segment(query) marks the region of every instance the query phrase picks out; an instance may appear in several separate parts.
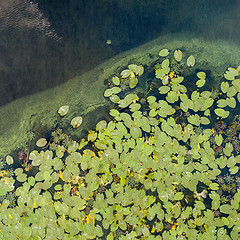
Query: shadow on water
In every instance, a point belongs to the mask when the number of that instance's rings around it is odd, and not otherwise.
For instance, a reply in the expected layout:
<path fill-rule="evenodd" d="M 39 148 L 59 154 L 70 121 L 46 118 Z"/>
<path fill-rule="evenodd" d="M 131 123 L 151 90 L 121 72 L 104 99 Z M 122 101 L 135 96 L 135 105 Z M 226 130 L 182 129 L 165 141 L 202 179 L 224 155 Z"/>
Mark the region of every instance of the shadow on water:
<path fill-rule="evenodd" d="M 208 0 L 194 1 L 190 0 L 178 1 L 170 1 L 156 0 L 148 1 L 138 0 L 134 1 L 120 0 L 104 0 L 100 1 L 94 0 L 56 0 L 52 1 L 44 0 L 31 1 L 27 0 L 0 0 L 0 31 L 1 35 L 0 42 L 0 106 L 8 103 L 18 98 L 58 85 L 74 77 L 83 73 L 120 52 L 130 49 L 165 34 L 174 32 L 199 37 L 206 40 L 225 39 L 229 41 L 238 41 L 240 34 L 239 26 L 240 18 L 239 14 L 240 5 L 239 1 L 233 0 L 227 1 L 223 0 L 215 1 Z"/>

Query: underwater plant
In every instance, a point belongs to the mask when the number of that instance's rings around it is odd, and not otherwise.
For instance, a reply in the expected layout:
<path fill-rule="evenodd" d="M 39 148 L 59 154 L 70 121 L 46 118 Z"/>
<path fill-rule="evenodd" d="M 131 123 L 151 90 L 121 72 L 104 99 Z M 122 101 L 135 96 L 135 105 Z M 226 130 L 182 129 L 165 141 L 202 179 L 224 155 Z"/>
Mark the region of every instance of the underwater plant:
<path fill-rule="evenodd" d="M 240 100 L 240 89 L 239 68 L 228 68 L 223 77 L 219 92 L 213 94 L 211 87 L 204 85 L 208 81 L 205 71 L 197 71 L 194 89 L 187 88 L 186 74 L 196 71 L 197 60 L 192 55 L 185 58 L 185 53 L 178 49 L 173 53 L 167 49 L 162 49 L 159 53 L 159 59 L 153 71 L 154 78 L 146 92 L 141 95 L 132 91 L 141 80 L 145 70 L 142 65 L 131 64 L 114 76 L 103 94 L 111 101 L 114 107 L 109 111 L 109 118 L 97 123 L 95 129 L 89 130 L 86 137 L 75 141 L 60 128 L 54 129 L 48 142 L 44 137 L 37 141 L 38 150 L 32 149 L 28 157 L 23 150 L 18 153 L 19 161 L 31 163 L 32 171 L 20 166 L 10 174 L 2 173 L 0 181 L 0 239 L 109 239 L 164 239 L 240 239 L 239 204 L 240 200 L 239 153 L 239 120 L 237 116 L 232 120 L 228 120 L 231 108 L 235 108 Z M 69 123 L 73 128 L 80 127 L 83 119 L 77 116 Z M 69 112 L 69 106 L 59 107 L 58 113 L 62 118 Z"/>

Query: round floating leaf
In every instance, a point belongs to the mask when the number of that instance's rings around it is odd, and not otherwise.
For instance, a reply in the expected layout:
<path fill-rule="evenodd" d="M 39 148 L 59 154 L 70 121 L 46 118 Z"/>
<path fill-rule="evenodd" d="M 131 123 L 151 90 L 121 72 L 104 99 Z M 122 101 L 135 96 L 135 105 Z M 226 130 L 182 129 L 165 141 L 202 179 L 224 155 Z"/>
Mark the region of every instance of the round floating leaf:
<path fill-rule="evenodd" d="M 191 116 L 187 118 L 188 122 L 197 126 L 201 125 L 200 124 L 200 120 L 199 115 L 195 114 L 196 115 L 191 115 Z"/>
<path fill-rule="evenodd" d="M 229 111 L 224 111 L 226 110 L 219 108 L 215 108 L 217 109 L 214 109 L 215 114 L 223 118 L 227 118 L 229 114 Z"/>
<path fill-rule="evenodd" d="M 215 136 L 215 141 L 218 146 L 220 146 L 222 144 L 223 140 L 222 135 L 220 134 Z"/>
<path fill-rule="evenodd" d="M 56 152 L 57 157 L 62 158 L 64 154 L 65 150 L 64 146 L 60 145 L 57 145 Z"/>
<path fill-rule="evenodd" d="M 17 175 L 18 175 L 22 173 L 23 173 L 23 169 L 22 168 L 18 168 L 13 172 Z"/>
<path fill-rule="evenodd" d="M 174 59 L 175 57 L 176 61 L 180 62 L 182 58 L 182 54 L 181 50 L 175 50 L 174 55 Z"/>
<path fill-rule="evenodd" d="M 206 77 L 206 73 L 204 72 L 198 72 L 197 75 L 198 78 L 202 80 L 204 80 Z"/>
<path fill-rule="evenodd" d="M 137 83 L 138 83 L 138 79 L 135 77 L 131 77 L 133 78 L 130 78 L 129 82 L 129 86 L 131 89 L 136 87 Z"/>
<path fill-rule="evenodd" d="M 47 140 L 45 138 L 41 138 L 36 142 L 36 146 L 40 147 L 44 147 L 47 143 Z"/>
<path fill-rule="evenodd" d="M 71 120 L 71 125 L 74 127 L 72 128 L 77 128 L 82 124 L 83 118 L 79 116 L 76 117 Z"/>
<path fill-rule="evenodd" d="M 130 128 L 130 133 L 133 138 L 136 139 L 142 136 L 142 132 L 140 128 L 134 125 Z"/>
<path fill-rule="evenodd" d="M 121 78 L 125 78 L 129 77 L 132 72 L 130 69 L 125 69 L 127 70 L 124 70 L 119 74 L 123 77 Z"/>
<path fill-rule="evenodd" d="M 167 49 L 163 49 L 159 52 L 159 56 L 164 57 L 165 57 L 169 54 L 169 50 Z"/>
<path fill-rule="evenodd" d="M 125 98 L 120 100 L 118 103 L 119 107 L 124 108 L 128 106 L 132 103 L 138 100 L 139 99 L 137 95 L 135 94 L 127 94 L 129 95 L 125 96 Z"/>
<path fill-rule="evenodd" d="M 60 116 L 64 116 L 68 113 L 69 109 L 69 106 L 65 105 L 63 106 L 61 106 L 58 111 L 58 113 Z"/>
<path fill-rule="evenodd" d="M 28 183 L 32 186 L 36 185 L 35 184 L 35 178 L 33 176 L 29 176 L 31 177 L 28 177 Z"/>
<path fill-rule="evenodd" d="M 128 67 L 131 71 L 136 73 L 138 70 L 138 66 L 135 64 L 132 64 L 128 65 Z"/>
<path fill-rule="evenodd" d="M 28 226 L 25 226 L 23 229 L 23 239 L 29 239 L 32 234 L 32 228 Z"/>
<path fill-rule="evenodd" d="M 233 208 L 231 205 L 225 204 L 223 205 L 221 205 L 220 208 L 220 212 L 224 213 L 229 214 L 232 212 Z"/>
<path fill-rule="evenodd" d="M 174 200 L 179 200 L 183 199 L 184 195 L 182 192 L 177 192 L 174 196 Z"/>
<path fill-rule="evenodd" d="M 163 191 L 164 192 L 159 192 L 159 194 L 158 194 L 160 199 L 164 202 L 167 202 L 168 200 L 168 196 L 167 192 Z"/>
<path fill-rule="evenodd" d="M 219 108 L 223 108 L 227 106 L 228 105 L 226 99 L 221 99 L 217 101 L 217 104 Z"/>
<path fill-rule="evenodd" d="M 187 66 L 192 67 L 195 65 L 195 60 L 194 55 L 193 57 L 192 55 L 188 57 L 187 62 Z"/>
<path fill-rule="evenodd" d="M 96 124 L 96 129 L 97 131 L 101 131 L 105 129 L 106 129 L 107 125 L 107 122 L 104 120 L 101 121 Z"/>
<path fill-rule="evenodd" d="M 120 83 L 120 79 L 116 76 L 115 75 L 112 79 L 113 84 L 115 85 L 119 85 Z"/>
<path fill-rule="evenodd" d="M 234 166 L 229 169 L 229 170 L 232 175 L 233 175 L 237 173 L 238 173 L 239 167 L 238 166 Z"/>
<path fill-rule="evenodd" d="M 160 94 L 165 94 L 170 91 L 170 87 L 168 86 L 161 86 L 159 89 Z M 152 96 L 151 95 L 151 97 L 152 97 Z"/>
<path fill-rule="evenodd" d="M 226 79 L 231 81 L 235 79 L 235 77 L 239 75 L 239 73 L 236 69 L 229 67 L 231 68 L 227 68 L 229 69 L 225 72 L 224 76 Z"/>
<path fill-rule="evenodd" d="M 196 86 L 199 87 L 199 88 L 204 86 L 206 81 L 207 80 L 201 79 L 196 82 Z"/>
<path fill-rule="evenodd" d="M 169 67 L 169 62 L 170 64 L 169 59 L 165 59 L 162 63 L 162 68 L 165 69 Z"/>
<path fill-rule="evenodd" d="M 201 96 L 205 99 L 209 99 L 211 96 L 211 92 L 207 91 L 203 91 L 202 93 L 201 91 Z"/>
<path fill-rule="evenodd" d="M 129 106 L 131 111 L 134 112 L 138 111 L 141 107 L 141 104 L 135 103 L 133 103 Z"/>
<path fill-rule="evenodd" d="M 109 97 L 111 98 L 109 98 L 111 102 L 116 103 L 118 103 L 120 100 L 119 96 L 114 94 L 111 96 Z"/>
<path fill-rule="evenodd" d="M 7 155 L 6 159 L 6 163 L 9 165 L 13 164 L 14 160 L 13 159 L 10 155 Z"/>
<path fill-rule="evenodd" d="M 233 150 L 233 145 L 229 142 L 227 142 L 225 146 L 225 148 L 223 148 L 223 151 L 226 156 L 230 156 Z"/>
<path fill-rule="evenodd" d="M 147 100 L 149 104 L 151 104 L 155 102 L 156 101 L 156 97 L 154 96 L 149 96 L 148 98 L 147 96 Z"/>
<path fill-rule="evenodd" d="M 111 109 L 109 113 L 111 116 L 115 117 L 119 116 L 120 113 L 119 112 L 117 109 Z"/>
<path fill-rule="evenodd" d="M 227 92 L 227 96 L 230 97 L 232 97 L 236 95 L 237 93 L 237 91 L 235 87 L 234 86 L 230 86 Z"/>
<path fill-rule="evenodd" d="M 117 93 L 121 92 L 121 88 L 118 87 L 114 87 L 110 89 L 106 89 L 104 93 L 104 97 L 109 97 L 113 95 L 111 94 L 119 94 Z"/>
<path fill-rule="evenodd" d="M 219 188 L 217 183 L 211 183 L 209 186 L 210 189 L 213 190 L 218 190 Z"/>
<path fill-rule="evenodd" d="M 92 192 L 98 189 L 99 185 L 100 184 L 96 181 L 95 181 L 91 183 L 90 183 L 88 187 L 88 189 Z"/>
<path fill-rule="evenodd" d="M 143 74 L 144 70 L 143 66 L 141 65 L 139 66 L 135 64 L 132 64 L 128 65 L 128 68 L 133 72 L 140 76 L 141 75 Z"/>
<path fill-rule="evenodd" d="M 206 125 L 210 124 L 210 120 L 206 117 L 201 117 L 200 120 L 201 124 Z"/>
<path fill-rule="evenodd" d="M 25 182 L 27 179 L 27 175 L 25 173 L 21 173 L 23 174 L 20 174 L 17 176 L 17 180 L 20 182 Z"/>
<path fill-rule="evenodd" d="M 111 87 L 112 94 L 117 94 L 121 92 L 121 88 L 117 87 L 113 87 L 112 89 Z"/>
<path fill-rule="evenodd" d="M 104 93 L 104 97 L 110 97 L 112 94 L 112 90 L 110 89 L 106 89 Z"/>
<path fill-rule="evenodd" d="M 169 82 L 169 77 L 170 76 L 166 75 L 162 78 L 162 83 L 163 85 L 167 85 Z"/>
<path fill-rule="evenodd" d="M 48 171 L 44 171 L 43 174 L 43 179 L 46 181 L 50 181 L 51 177 L 49 172 Z"/>
<path fill-rule="evenodd" d="M 228 91 L 229 87 L 229 86 L 228 82 L 222 82 L 221 85 L 221 90 L 224 94 L 225 93 Z"/>
<path fill-rule="evenodd" d="M 236 106 L 236 101 L 234 97 L 231 97 L 226 99 L 227 101 L 228 106 L 232 108 L 235 108 Z"/>

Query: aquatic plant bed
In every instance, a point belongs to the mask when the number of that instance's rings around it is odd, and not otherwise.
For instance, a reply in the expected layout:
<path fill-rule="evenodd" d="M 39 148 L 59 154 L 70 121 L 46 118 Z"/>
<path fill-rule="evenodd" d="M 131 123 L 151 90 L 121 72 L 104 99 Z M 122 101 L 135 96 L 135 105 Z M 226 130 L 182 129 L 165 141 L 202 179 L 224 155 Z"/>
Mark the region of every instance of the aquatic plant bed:
<path fill-rule="evenodd" d="M 240 239 L 239 203 L 240 199 L 240 176 L 239 172 L 240 154 L 240 117 L 236 114 L 239 110 L 240 92 L 240 67 L 229 67 L 223 75 L 218 88 L 214 87 L 206 71 L 197 69 L 197 61 L 192 54 L 183 60 L 184 51 L 179 50 L 173 51 L 162 49 L 159 53 L 159 59 L 150 66 L 130 64 L 106 81 L 107 88 L 103 94 L 111 103 L 112 107 L 107 118 L 97 123 L 96 128 L 89 131 L 85 138 L 74 140 L 64 132 L 61 127 L 56 128 L 49 136 L 42 136 L 36 143 L 36 149 L 19 149 L 18 158 L 14 160 L 10 155 L 0 161 L 1 172 L 0 187 L 0 239 L 30 239 L 34 240 L 47 239 L 146 239 L 150 240 L 155 239 Z M 69 124 L 74 128 L 79 128 L 84 120 L 81 116 L 75 116 Z M 134 88 L 143 80 L 148 88 L 145 93 L 137 93 Z M 62 119 L 68 114 L 69 106 L 59 106 L 58 113 Z M 12 165 L 17 163 L 18 167 L 13 169 Z"/>

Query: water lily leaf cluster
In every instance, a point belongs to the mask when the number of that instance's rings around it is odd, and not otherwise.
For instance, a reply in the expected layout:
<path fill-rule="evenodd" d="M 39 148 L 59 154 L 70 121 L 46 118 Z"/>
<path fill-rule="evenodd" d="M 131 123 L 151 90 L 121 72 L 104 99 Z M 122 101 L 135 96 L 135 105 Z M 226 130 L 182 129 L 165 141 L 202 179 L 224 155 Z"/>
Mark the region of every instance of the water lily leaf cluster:
<path fill-rule="evenodd" d="M 85 138 L 73 140 L 59 128 L 52 132 L 50 140 L 46 137 L 40 138 L 36 144 L 38 148 L 31 151 L 28 157 L 33 167 L 30 172 L 19 166 L 11 175 L 8 168 L 2 170 L 0 177 L 0 239 L 7 239 L 151 239 L 239 239 L 240 226 L 239 213 L 240 191 L 235 184 L 234 191 L 230 191 L 232 184 L 240 179 L 239 169 L 240 157 L 236 147 L 240 130 L 238 117 L 227 126 L 224 121 L 229 117 L 231 109 L 236 108 L 240 97 L 239 70 L 230 67 L 223 76 L 223 81 L 220 87 L 221 93 L 217 99 L 213 98 L 211 90 L 205 86 L 207 75 L 204 70 L 196 71 L 196 60 L 191 54 L 185 63 L 196 83 L 193 90 L 188 88 L 187 81 L 188 77 L 175 72 L 173 65 L 185 60 L 182 50 L 172 52 L 163 48 L 159 53 L 159 65 L 152 71 L 156 85 L 154 91 L 150 88 L 144 96 L 124 90 L 126 83 L 131 91 L 138 83 L 137 77 L 144 73 L 143 67 L 132 63 L 112 79 L 112 84 L 103 94 L 115 105 L 109 112 L 109 117 L 98 122 L 95 128 L 90 130 Z M 82 117 L 76 117 L 68 124 L 74 128 L 81 127 Z M 69 110 L 67 106 L 62 106 L 58 112 L 63 118 Z M 11 164 L 13 159 L 8 155 L 6 161 Z M 15 194 L 15 198 L 10 199 L 11 194 Z M 16 205 L 9 205 L 11 200 Z M 228 174 L 223 178 L 224 171 Z M 198 90 L 203 87 L 203 91 Z"/>

